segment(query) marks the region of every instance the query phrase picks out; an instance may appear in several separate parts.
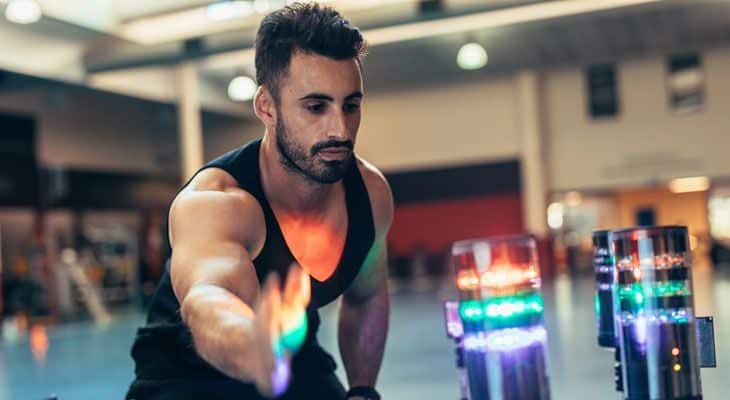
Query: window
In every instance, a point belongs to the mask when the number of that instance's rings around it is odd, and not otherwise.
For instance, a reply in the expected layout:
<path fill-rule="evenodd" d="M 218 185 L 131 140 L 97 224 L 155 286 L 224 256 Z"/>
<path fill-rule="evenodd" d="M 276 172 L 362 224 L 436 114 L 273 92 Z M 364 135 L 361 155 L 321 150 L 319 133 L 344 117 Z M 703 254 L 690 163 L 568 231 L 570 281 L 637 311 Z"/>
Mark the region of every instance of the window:
<path fill-rule="evenodd" d="M 615 117 L 618 113 L 618 95 L 615 66 L 612 64 L 601 64 L 589 66 L 587 70 L 587 80 L 589 96 L 589 114 L 593 118 Z"/>
<path fill-rule="evenodd" d="M 670 106 L 675 112 L 684 114 L 701 110 L 704 102 L 704 72 L 702 71 L 701 58 L 697 53 L 689 53 L 669 56 L 668 63 L 667 83 Z"/>

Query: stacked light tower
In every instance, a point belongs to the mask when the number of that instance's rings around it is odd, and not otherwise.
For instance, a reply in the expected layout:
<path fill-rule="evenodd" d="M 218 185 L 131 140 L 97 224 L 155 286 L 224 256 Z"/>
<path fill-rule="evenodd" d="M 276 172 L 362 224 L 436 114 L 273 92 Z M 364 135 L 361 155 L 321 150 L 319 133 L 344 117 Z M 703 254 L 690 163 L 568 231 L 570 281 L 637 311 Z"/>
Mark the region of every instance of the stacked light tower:
<path fill-rule="evenodd" d="M 456 242 L 452 247 L 452 262 L 456 275 L 456 282 L 460 298 L 458 304 L 447 302 L 446 308 L 447 335 L 458 342 L 458 365 L 463 372 L 462 398 L 474 400 L 545 400 L 550 399 L 546 355 L 546 334 L 543 315 L 543 300 L 540 292 L 541 282 L 534 238 L 525 236 L 518 236 L 464 241 Z"/>
<path fill-rule="evenodd" d="M 687 228 L 679 226 L 633 228 L 614 231 L 597 231 L 593 233 L 594 261 L 596 276 L 596 297 L 599 346 L 610 347 L 611 327 L 617 356 L 616 371 L 617 388 L 626 400 L 701 400 L 700 367 L 715 367 L 712 317 L 695 317 L 693 297 L 690 250 Z"/>
<path fill-rule="evenodd" d="M 595 294 L 596 319 L 598 334 L 597 342 L 599 346 L 613 350 L 615 358 L 614 369 L 615 390 L 623 392 L 623 383 L 620 345 L 615 334 L 614 302 L 613 298 L 614 280 L 614 262 L 611 248 L 610 231 L 606 230 L 594 231 L 592 236 L 593 250 L 593 261 L 596 281 Z"/>
<path fill-rule="evenodd" d="M 614 332 L 613 291 L 613 284 L 614 264 L 610 244 L 610 231 L 603 230 L 593 232 L 592 238 L 593 246 L 593 259 L 596 282 L 595 299 L 598 336 L 597 340 L 600 347 L 614 348 L 616 344 Z"/>
<path fill-rule="evenodd" d="M 692 289 L 691 263 L 687 229 L 683 227 L 651 227 L 622 230 L 613 232 L 611 238 L 615 259 L 614 303 L 617 333 L 621 348 L 625 399 L 634 400 L 676 399 L 689 400 L 700 400 L 702 396 Z"/>

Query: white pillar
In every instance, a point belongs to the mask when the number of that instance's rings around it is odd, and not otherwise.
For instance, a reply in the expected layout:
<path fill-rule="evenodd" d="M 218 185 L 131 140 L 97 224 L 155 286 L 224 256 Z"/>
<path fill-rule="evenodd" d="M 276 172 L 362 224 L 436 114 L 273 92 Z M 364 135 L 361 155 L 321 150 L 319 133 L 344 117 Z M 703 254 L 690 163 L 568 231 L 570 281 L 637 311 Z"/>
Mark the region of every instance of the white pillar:
<path fill-rule="evenodd" d="M 203 141 L 201 121 L 201 113 L 199 101 L 199 81 L 196 62 L 188 61 L 179 65 L 178 72 L 179 91 L 178 96 L 178 115 L 181 167 L 181 177 L 184 182 L 191 178 L 196 171 L 203 165 Z"/>
<path fill-rule="evenodd" d="M 549 232 L 546 219 L 547 199 L 547 167 L 546 147 L 541 102 L 540 77 L 535 71 L 523 71 L 516 74 L 515 83 L 517 92 L 520 139 L 521 194 L 522 198 L 525 229 L 539 239 L 546 239 Z"/>

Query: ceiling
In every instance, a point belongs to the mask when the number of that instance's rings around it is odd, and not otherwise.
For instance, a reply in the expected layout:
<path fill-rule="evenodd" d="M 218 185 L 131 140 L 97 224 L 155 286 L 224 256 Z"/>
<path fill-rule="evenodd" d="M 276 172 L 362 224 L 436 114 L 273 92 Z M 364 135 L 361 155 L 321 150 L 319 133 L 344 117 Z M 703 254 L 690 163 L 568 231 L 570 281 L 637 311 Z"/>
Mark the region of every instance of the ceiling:
<path fill-rule="evenodd" d="M 440 84 L 446 82 L 481 78 L 508 73 L 527 68 L 544 69 L 570 65 L 585 65 L 591 63 L 617 61 L 626 58 L 694 51 L 730 42 L 730 1 L 707 1 L 686 0 L 594 15 L 586 15 L 454 34 L 386 45 L 375 48 L 366 62 L 366 76 L 370 88 L 407 87 L 417 85 Z M 489 63 L 485 69 L 469 72 L 460 70 L 455 62 L 457 51 L 467 40 L 479 42 L 488 50 Z"/>
<path fill-rule="evenodd" d="M 524 68 L 544 68 L 617 60 L 628 57 L 693 50 L 730 42 L 730 0 L 447 0 L 426 0 L 423 6 L 419 0 L 332 0 L 332 4 L 361 28 L 372 45 L 365 66 L 366 86 L 372 91 L 438 84 L 505 74 Z M 227 99 L 225 88 L 231 77 L 242 71 L 253 72 L 251 47 L 256 27 L 263 13 L 256 13 L 210 24 L 199 18 L 209 0 L 157 0 L 153 1 L 87 0 L 42 1 L 45 18 L 34 24 L 20 26 L 0 19 L 0 69 L 165 102 L 175 102 L 177 95 L 175 66 L 182 61 L 195 59 L 199 64 L 201 75 L 201 102 L 206 109 L 245 116 L 248 108 Z M 477 71 L 462 71 L 455 64 L 457 50 L 466 40 L 480 42 L 489 52 L 489 65 Z M 175 21 L 164 35 L 137 37 L 130 27 L 165 27 L 165 19 Z M 275 7 L 286 0 L 267 0 Z"/>

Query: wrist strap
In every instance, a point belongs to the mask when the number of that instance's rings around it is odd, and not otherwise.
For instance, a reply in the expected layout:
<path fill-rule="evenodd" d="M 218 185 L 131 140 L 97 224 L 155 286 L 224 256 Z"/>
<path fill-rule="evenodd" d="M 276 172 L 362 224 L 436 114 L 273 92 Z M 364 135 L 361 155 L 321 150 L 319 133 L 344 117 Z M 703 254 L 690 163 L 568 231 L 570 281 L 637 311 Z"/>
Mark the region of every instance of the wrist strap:
<path fill-rule="evenodd" d="M 361 386 L 352 387 L 347 393 L 346 398 L 347 399 L 358 396 L 363 397 L 368 400 L 381 400 L 381 396 L 373 387 Z"/>

